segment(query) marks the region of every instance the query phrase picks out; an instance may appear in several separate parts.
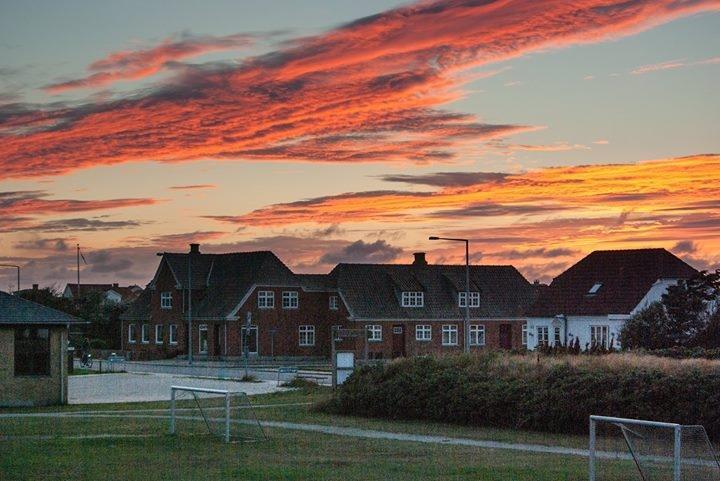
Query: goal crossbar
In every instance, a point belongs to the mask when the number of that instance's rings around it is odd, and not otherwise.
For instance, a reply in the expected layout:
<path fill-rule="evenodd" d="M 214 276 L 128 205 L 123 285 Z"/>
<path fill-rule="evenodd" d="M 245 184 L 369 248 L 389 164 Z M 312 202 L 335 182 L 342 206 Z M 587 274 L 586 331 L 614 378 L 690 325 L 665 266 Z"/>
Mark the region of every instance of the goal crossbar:
<path fill-rule="evenodd" d="M 230 413 L 230 396 L 239 394 L 246 395 L 246 393 L 239 391 L 223 390 L 207 388 L 202 388 L 186 386 L 171 386 L 170 419 L 170 427 L 169 431 L 171 435 L 176 434 L 176 393 L 179 391 L 191 393 L 207 427 L 210 429 L 209 421 L 197 398 L 197 393 L 214 394 L 224 397 L 224 429 L 223 438 L 225 442 L 230 442 L 230 426 L 231 422 Z"/>

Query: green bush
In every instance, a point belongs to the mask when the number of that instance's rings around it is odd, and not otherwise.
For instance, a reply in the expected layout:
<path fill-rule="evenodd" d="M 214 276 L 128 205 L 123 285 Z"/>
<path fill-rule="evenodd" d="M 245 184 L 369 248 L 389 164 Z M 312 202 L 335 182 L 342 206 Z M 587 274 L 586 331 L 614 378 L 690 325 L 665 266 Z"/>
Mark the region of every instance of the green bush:
<path fill-rule="evenodd" d="M 645 352 L 652 355 L 662 357 L 667 357 L 677 359 L 720 359 L 720 348 L 687 347 L 673 347 L 673 348 L 650 350 Z"/>
<path fill-rule="evenodd" d="M 357 370 L 335 394 L 318 409 L 326 412 L 382 418 L 427 420 L 471 425 L 567 433 L 586 433 L 590 414 L 596 414 L 704 425 L 712 437 L 720 440 L 720 374 L 719 370 L 694 368 L 665 370 L 659 368 L 606 363 L 591 359 L 586 362 L 542 362 L 490 353 L 477 357 L 414 358 L 381 365 L 364 367 Z"/>

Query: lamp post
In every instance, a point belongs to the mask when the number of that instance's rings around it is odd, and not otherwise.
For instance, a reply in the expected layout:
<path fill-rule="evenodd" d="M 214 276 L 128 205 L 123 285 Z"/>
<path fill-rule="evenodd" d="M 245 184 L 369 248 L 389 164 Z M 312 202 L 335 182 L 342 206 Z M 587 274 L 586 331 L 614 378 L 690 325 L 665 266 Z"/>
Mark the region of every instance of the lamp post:
<path fill-rule="evenodd" d="M 460 242 L 465 242 L 466 265 L 465 294 L 466 298 L 465 307 L 464 334 L 464 343 L 463 347 L 465 353 L 469 353 L 470 341 L 470 334 L 469 330 L 470 316 L 469 305 L 470 307 L 470 290 L 469 281 L 470 277 L 469 260 L 469 239 L 449 238 L 434 236 L 430 236 L 428 240 L 442 240 Z"/>
<path fill-rule="evenodd" d="M 20 290 L 20 267 L 19 265 L 1 264 L 0 263 L 0 267 L 9 268 L 13 268 L 17 269 L 17 279 L 16 294 L 18 294 Z"/>

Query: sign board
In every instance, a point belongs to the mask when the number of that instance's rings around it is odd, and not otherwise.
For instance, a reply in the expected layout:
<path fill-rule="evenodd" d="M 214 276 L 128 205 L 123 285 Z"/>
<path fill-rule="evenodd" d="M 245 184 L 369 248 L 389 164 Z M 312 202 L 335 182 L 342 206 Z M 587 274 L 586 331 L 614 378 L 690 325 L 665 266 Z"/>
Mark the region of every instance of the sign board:
<path fill-rule="evenodd" d="M 342 351 L 335 353 L 334 366 L 335 386 L 343 384 L 347 378 L 351 375 L 355 368 L 355 356 L 354 352 Z"/>

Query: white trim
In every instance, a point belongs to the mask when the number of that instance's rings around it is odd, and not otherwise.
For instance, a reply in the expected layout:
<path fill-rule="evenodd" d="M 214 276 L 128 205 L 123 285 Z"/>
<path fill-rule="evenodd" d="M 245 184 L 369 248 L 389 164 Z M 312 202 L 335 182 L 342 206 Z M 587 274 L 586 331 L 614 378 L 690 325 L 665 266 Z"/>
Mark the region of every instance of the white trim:
<path fill-rule="evenodd" d="M 199 324 L 198 327 L 198 354 L 209 354 L 209 332 L 207 324 Z M 206 348 L 204 351 L 202 348 L 202 338 L 201 334 L 204 330 L 205 336 Z"/>
<path fill-rule="evenodd" d="M 457 324 L 443 324 L 441 330 L 441 340 L 442 346 L 459 346 L 459 330 Z M 447 343 L 445 338 L 446 333 L 448 336 Z M 452 339 L 454 333 L 454 343 Z"/>
<path fill-rule="evenodd" d="M 155 344 L 158 345 L 162 345 L 164 342 L 164 325 L 162 324 L 155 324 Z M 161 331 L 161 336 L 159 342 L 158 339 L 158 328 L 160 328 L 162 332 Z"/>
<path fill-rule="evenodd" d="M 480 307 L 480 291 L 470 291 L 470 308 Z M 464 299 L 466 292 L 462 291 L 458 293 L 458 307 L 464 308 L 465 306 Z"/>
<path fill-rule="evenodd" d="M 141 325 L 141 343 L 144 344 L 148 344 L 150 343 L 149 338 L 149 333 L 147 328 L 149 327 L 149 323 L 144 323 L 142 324 Z"/>
<path fill-rule="evenodd" d="M 315 332 L 315 325 L 299 325 L 298 328 L 298 345 L 301 347 L 310 347 L 315 346 L 316 339 Z M 306 336 L 311 336 L 310 338 L 312 342 L 307 342 L 310 340 L 306 338 L 305 342 L 303 342 L 303 334 Z"/>
<path fill-rule="evenodd" d="M 368 336 L 368 342 L 382 342 L 383 338 L 383 330 L 381 325 L 367 325 L 366 328 Z M 378 332 L 380 336 L 375 336 Z"/>
<path fill-rule="evenodd" d="M 282 291 L 281 298 L 281 305 L 282 309 L 288 310 L 299 309 L 299 293 L 296 289 L 295 291 Z M 289 304 L 286 307 L 286 298 Z"/>
<path fill-rule="evenodd" d="M 177 337 L 177 331 L 178 327 L 177 324 L 169 324 L 168 335 L 168 343 L 171 345 L 176 345 L 178 344 Z M 174 336 L 173 335 L 173 327 L 175 331 Z"/>
<path fill-rule="evenodd" d="M 275 292 L 271 290 L 257 290 L 257 305 L 258 309 L 262 309 L 264 310 L 271 309 L 275 309 L 275 295 L 274 297 Z M 261 305 L 261 300 L 262 300 L 264 305 Z"/>
<path fill-rule="evenodd" d="M 137 343 L 136 336 L 137 332 L 136 325 L 135 323 L 129 323 L 128 326 L 128 330 L 127 334 L 128 338 L 128 344 L 135 344 Z M 132 335 L 131 333 L 132 330 Z"/>
<path fill-rule="evenodd" d="M 428 342 L 432 341 L 432 324 L 415 324 L 415 340 L 418 342 Z M 424 335 L 420 336 L 421 332 Z"/>
<path fill-rule="evenodd" d="M 162 291 L 160 294 L 160 305 L 161 309 L 165 310 L 169 310 L 172 309 L 173 301 L 172 291 Z M 165 301 L 169 301 L 169 305 L 166 305 Z"/>
<path fill-rule="evenodd" d="M 401 291 L 401 307 L 408 308 L 420 308 L 424 307 L 424 291 Z"/>
<path fill-rule="evenodd" d="M 484 346 L 486 343 L 486 332 L 484 324 L 470 324 L 469 327 L 469 346 Z M 473 343 L 473 332 L 475 331 L 476 339 Z"/>
<path fill-rule="evenodd" d="M 329 309 L 330 310 L 339 310 L 339 296 L 337 295 L 331 295 L 328 297 Z"/>

